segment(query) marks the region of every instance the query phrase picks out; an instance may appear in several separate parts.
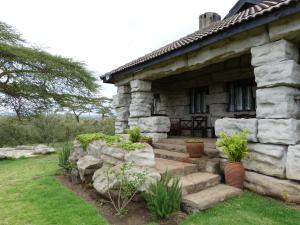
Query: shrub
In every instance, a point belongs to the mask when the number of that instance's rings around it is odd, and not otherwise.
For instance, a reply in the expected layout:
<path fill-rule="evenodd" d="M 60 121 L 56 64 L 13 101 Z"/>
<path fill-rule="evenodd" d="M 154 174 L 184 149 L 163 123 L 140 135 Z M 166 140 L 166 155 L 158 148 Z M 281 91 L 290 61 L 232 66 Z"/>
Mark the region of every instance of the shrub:
<path fill-rule="evenodd" d="M 147 205 L 151 213 L 159 219 L 163 219 L 168 218 L 175 212 L 179 211 L 182 198 L 182 188 L 180 184 L 180 178 L 174 176 L 167 172 L 162 175 L 162 179 L 150 185 L 149 191 L 144 193 L 144 197 L 147 203 Z"/>
<path fill-rule="evenodd" d="M 82 119 L 78 124 L 72 115 L 45 114 L 35 117 L 31 117 L 27 119 L 20 121 L 15 117 L 11 116 L 0 116 L 0 147 L 7 146 L 12 146 L 28 144 L 32 144 L 43 143 L 50 144 L 58 142 L 66 142 L 74 140 L 77 135 L 83 133 L 88 133 L 101 132 L 108 135 L 114 135 L 114 119 L 107 118 L 102 120 L 96 119 Z"/>
<path fill-rule="evenodd" d="M 245 130 L 243 132 L 239 133 L 234 133 L 231 137 L 226 134 L 225 132 L 221 133 L 221 137 L 217 144 L 218 147 L 222 147 L 224 152 L 228 157 L 230 161 L 235 162 L 240 162 L 244 159 L 248 157 L 249 152 L 248 147 L 247 135 L 249 134 L 249 130 Z"/>
<path fill-rule="evenodd" d="M 132 129 L 127 129 L 127 131 L 129 135 L 129 141 L 131 141 L 133 143 L 139 142 L 141 138 L 141 129 L 137 127 Z"/>
<path fill-rule="evenodd" d="M 65 144 L 62 148 L 58 153 L 59 158 L 59 162 L 58 165 L 63 169 L 66 171 L 70 171 L 68 170 L 72 169 L 72 165 L 69 159 L 69 157 L 71 153 L 71 145 L 69 144 Z"/>
<path fill-rule="evenodd" d="M 127 206 L 132 200 L 137 193 L 139 188 L 145 181 L 147 177 L 147 171 L 134 172 L 132 169 L 134 165 L 131 161 L 130 163 L 123 163 L 120 169 L 115 169 L 114 167 L 110 167 L 107 171 L 107 177 L 108 193 L 109 199 L 111 203 L 116 211 L 117 215 L 121 216 L 127 213 Z M 111 185 L 113 180 L 115 180 L 118 186 Z M 113 198 L 113 193 L 117 195 Z"/>

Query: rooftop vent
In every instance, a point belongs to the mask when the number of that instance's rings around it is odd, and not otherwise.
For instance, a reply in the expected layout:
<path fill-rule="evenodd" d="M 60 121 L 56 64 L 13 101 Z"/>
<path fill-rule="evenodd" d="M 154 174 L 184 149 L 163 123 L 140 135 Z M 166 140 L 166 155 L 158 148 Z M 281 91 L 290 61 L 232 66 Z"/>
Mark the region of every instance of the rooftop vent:
<path fill-rule="evenodd" d="M 219 21 L 221 20 L 221 16 L 219 14 L 212 12 L 209 12 L 205 13 L 199 16 L 199 29 L 201 30 L 207 27 L 214 22 Z"/>

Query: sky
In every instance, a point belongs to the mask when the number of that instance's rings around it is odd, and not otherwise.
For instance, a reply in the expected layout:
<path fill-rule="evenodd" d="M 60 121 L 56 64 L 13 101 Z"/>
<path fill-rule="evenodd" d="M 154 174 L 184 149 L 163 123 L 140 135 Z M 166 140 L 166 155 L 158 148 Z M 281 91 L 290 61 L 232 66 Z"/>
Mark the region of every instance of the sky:
<path fill-rule="evenodd" d="M 143 0 L 60 0 L 0 0 L 1 9 L 0 20 L 14 26 L 23 36 L 27 41 L 52 53 L 85 62 L 87 68 L 95 72 L 97 77 L 118 67 L 197 30 L 199 25 L 198 18 L 204 12 L 217 12 L 223 18 L 238 0 L 212 0 L 206 1 L 202 0 L 153 0 L 149 1 Z M 109 84 L 102 84 L 101 94 L 111 98 L 116 92 L 116 88 Z"/>

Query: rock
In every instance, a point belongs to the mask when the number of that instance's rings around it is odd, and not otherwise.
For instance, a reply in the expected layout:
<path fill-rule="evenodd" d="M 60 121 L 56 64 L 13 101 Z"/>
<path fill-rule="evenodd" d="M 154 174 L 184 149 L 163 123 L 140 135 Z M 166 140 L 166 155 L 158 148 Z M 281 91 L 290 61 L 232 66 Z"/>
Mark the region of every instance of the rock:
<path fill-rule="evenodd" d="M 168 138 L 168 137 L 167 133 L 142 133 L 143 136 L 151 137 L 153 142 L 156 143 L 154 142 L 159 142 L 160 140 Z"/>
<path fill-rule="evenodd" d="M 134 165 L 146 167 L 155 167 L 155 155 L 153 149 L 149 144 L 143 143 L 145 146 L 145 148 L 134 150 L 136 151 L 129 151 L 125 153 L 125 161 L 128 162 L 133 162 L 134 164 Z"/>
<path fill-rule="evenodd" d="M 41 154 L 43 155 L 53 153 L 55 152 L 55 149 L 51 147 L 49 147 L 45 145 L 40 144 L 40 145 L 35 146 L 34 149 L 34 154 Z"/>
<path fill-rule="evenodd" d="M 77 166 L 80 177 L 82 181 L 84 181 L 86 180 L 86 176 L 89 175 L 93 174 L 96 170 L 102 167 L 103 163 L 103 161 L 92 156 L 88 155 L 81 158 L 77 161 Z"/>
<path fill-rule="evenodd" d="M 112 176 L 109 177 L 109 183 L 108 180 L 107 171 L 109 167 L 108 165 L 107 165 L 96 171 L 93 176 L 93 186 L 99 194 L 105 195 L 107 194 L 108 188 L 114 188 L 118 186 L 118 182 L 116 178 Z M 132 179 L 132 174 L 136 174 L 146 172 L 146 181 L 137 189 L 140 191 L 146 191 L 151 183 L 155 181 L 160 179 L 160 175 L 156 169 L 152 168 L 134 166 L 127 170 L 125 174 L 128 178 L 126 179 Z M 119 164 L 119 165 L 112 167 L 111 170 L 115 171 L 119 171 L 123 164 Z"/>
<path fill-rule="evenodd" d="M 114 104 L 115 108 L 124 107 L 128 107 L 130 105 L 131 99 L 131 95 L 129 94 L 118 94 L 113 97 L 113 106 Z"/>
<path fill-rule="evenodd" d="M 263 118 L 270 119 L 274 118 L 278 119 L 291 118 L 298 118 L 300 115 L 300 109 L 299 105 L 295 100 L 295 96 L 300 96 L 300 90 L 295 88 L 285 87 L 277 87 L 273 88 L 258 89 L 256 93 L 257 93 L 257 107 L 256 111 L 257 115 L 257 118 Z"/>
<path fill-rule="evenodd" d="M 21 145 L 20 146 L 16 146 L 15 150 L 34 150 L 35 146 L 31 146 Z"/>
<path fill-rule="evenodd" d="M 103 158 L 104 164 L 110 165 L 114 165 L 112 166 L 118 165 L 122 163 L 123 163 L 123 161 L 113 157 L 106 155 L 102 155 L 101 158 L 102 160 Z"/>
<path fill-rule="evenodd" d="M 298 135 L 300 131 L 300 120 L 290 119 L 260 119 L 258 122 L 258 135 L 257 135 L 260 143 L 280 144 L 287 145 L 294 145 L 300 142 L 300 136 Z"/>
<path fill-rule="evenodd" d="M 145 92 L 149 92 L 151 91 L 151 87 L 152 85 L 151 81 L 136 80 L 132 80 L 130 83 L 131 88 L 131 92 L 136 92 L 140 91 Z"/>
<path fill-rule="evenodd" d="M 70 155 L 69 159 L 72 163 L 76 164 L 78 160 L 88 154 L 88 152 L 83 150 L 82 146 L 81 148 L 81 143 L 79 141 L 75 140 L 73 143 L 74 148 L 73 149 L 73 150 Z"/>
<path fill-rule="evenodd" d="M 153 100 L 153 94 L 150 92 L 133 92 L 131 95 L 132 100 L 131 101 L 132 104 L 152 104 Z"/>
<path fill-rule="evenodd" d="M 116 120 L 119 121 L 128 121 L 129 115 L 129 107 L 122 107 L 114 109 L 116 110 Z"/>
<path fill-rule="evenodd" d="M 92 156 L 96 158 L 101 158 L 102 154 L 102 150 L 107 146 L 105 141 L 99 140 L 97 140 L 92 142 L 88 145 L 87 150 L 87 154 Z"/>
<path fill-rule="evenodd" d="M 287 150 L 287 146 L 281 145 L 266 144 L 254 143 L 249 143 L 248 146 L 249 150 L 252 152 L 258 153 L 266 155 L 273 157 L 277 159 L 281 159 L 286 154 Z"/>
<path fill-rule="evenodd" d="M 284 180 L 267 176 L 263 175 L 253 172 L 246 172 L 246 180 L 244 184 L 245 187 L 250 190 L 261 194 L 270 196 L 278 198 L 285 200 L 289 202 L 298 203 L 300 203 L 300 183 L 287 180 Z"/>
<path fill-rule="evenodd" d="M 138 127 L 138 120 L 140 119 L 136 118 L 129 118 L 128 120 L 128 124 L 131 129 L 137 127 Z"/>
<path fill-rule="evenodd" d="M 115 121 L 115 133 L 118 134 L 122 134 L 126 133 L 126 129 L 128 128 L 128 122 L 124 121 Z"/>
<path fill-rule="evenodd" d="M 287 155 L 286 172 L 287 178 L 300 181 L 300 145 L 295 145 L 297 146 L 289 146 Z"/>
<path fill-rule="evenodd" d="M 112 146 L 111 147 L 106 145 L 106 146 L 102 148 L 102 154 L 112 157 L 116 159 L 122 160 L 123 162 L 125 154 L 126 151 L 124 149 Z"/>
<path fill-rule="evenodd" d="M 150 117 L 151 115 L 151 105 L 149 104 L 130 104 L 130 118 L 143 117 Z"/>
<path fill-rule="evenodd" d="M 280 62 L 286 60 L 293 60 L 298 61 L 299 57 L 298 48 L 292 43 L 283 39 L 278 41 L 265 44 L 261 46 L 255 47 L 251 49 L 252 59 L 252 60 L 251 64 L 255 67 L 264 65 L 269 63 L 276 62 Z"/>
<path fill-rule="evenodd" d="M 72 168 L 70 174 L 71 178 L 71 182 L 74 184 L 78 184 L 82 182 L 81 181 L 79 173 L 77 168 Z"/>
<path fill-rule="evenodd" d="M 299 75 L 300 71 L 300 67 L 298 63 L 296 61 L 292 60 L 284 60 L 286 61 L 272 63 L 261 66 L 254 69 L 255 78 L 257 85 L 258 88 L 267 87 L 285 86 L 298 87 L 300 86 L 300 79 Z"/>
<path fill-rule="evenodd" d="M 127 86 L 128 85 L 124 85 L 122 86 L 118 86 L 117 89 L 117 93 L 120 94 L 130 94 L 131 90 L 129 85 Z"/>
<path fill-rule="evenodd" d="M 229 135 L 231 135 L 236 132 L 241 132 L 245 129 L 249 129 L 250 132 L 248 136 L 248 140 L 253 142 L 257 142 L 257 119 L 239 119 L 227 118 L 223 118 L 225 119 L 220 119 L 216 120 L 215 125 L 215 132 L 218 137 L 220 136 L 221 132 L 224 132 L 228 134 Z"/>
<path fill-rule="evenodd" d="M 141 132 L 146 133 L 166 133 L 170 131 L 170 121 L 169 117 L 157 116 L 159 117 L 152 117 L 140 118 L 138 122 L 139 127 L 141 128 Z"/>

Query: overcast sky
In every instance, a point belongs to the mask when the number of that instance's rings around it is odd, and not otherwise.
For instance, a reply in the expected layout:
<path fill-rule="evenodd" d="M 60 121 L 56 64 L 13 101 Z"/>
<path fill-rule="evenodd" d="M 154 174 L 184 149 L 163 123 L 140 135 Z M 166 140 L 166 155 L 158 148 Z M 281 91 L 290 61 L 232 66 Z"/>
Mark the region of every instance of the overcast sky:
<path fill-rule="evenodd" d="M 67 57 L 71 57 L 86 63 L 89 69 L 95 71 L 98 76 L 118 67 L 132 60 L 188 34 L 193 32 L 198 29 L 198 16 L 205 12 L 211 11 L 219 13 L 223 18 L 234 4 L 238 0 L 210 0 L 208 1 L 198 0 L 120 0 L 10 0 L 0 0 L 1 9 L 0 20 L 5 22 L 15 27 L 23 36 L 28 41 L 42 47 L 52 53 L 61 55 Z M 115 94 L 116 90 L 112 85 L 103 85 L 102 95 L 111 96 Z"/>

